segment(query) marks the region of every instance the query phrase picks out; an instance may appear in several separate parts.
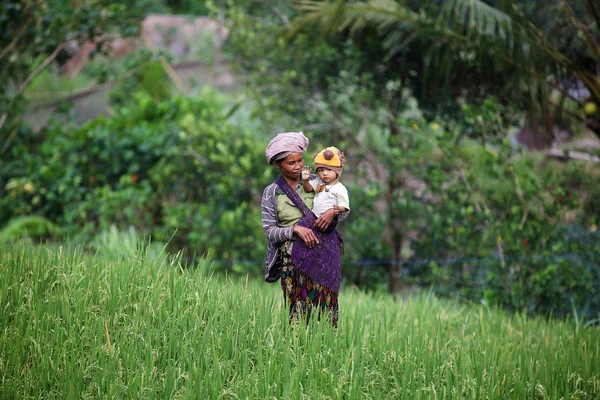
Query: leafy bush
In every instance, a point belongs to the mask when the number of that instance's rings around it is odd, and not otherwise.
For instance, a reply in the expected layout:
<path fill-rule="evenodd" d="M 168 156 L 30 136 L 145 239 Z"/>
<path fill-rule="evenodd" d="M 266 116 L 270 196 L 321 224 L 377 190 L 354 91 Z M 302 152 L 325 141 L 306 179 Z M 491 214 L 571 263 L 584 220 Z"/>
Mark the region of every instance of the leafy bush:
<path fill-rule="evenodd" d="M 335 140 L 334 132 L 312 134 L 311 147 L 332 139 L 354 157 L 344 178 L 352 197 L 352 216 L 339 226 L 346 239 L 344 274 L 351 283 L 379 290 L 394 271 L 389 265 L 396 265 L 416 283 L 433 286 L 439 293 L 536 312 L 595 314 L 600 310 L 600 296 L 594 291 L 600 284 L 597 200 L 599 187 L 597 171 L 584 163 L 551 164 L 543 158 L 514 150 L 506 139 L 495 138 L 494 145 L 471 141 L 458 127 L 446 129 L 439 124 L 404 118 L 395 119 L 395 135 L 383 127 L 388 117 L 373 110 L 373 124 L 365 133 L 363 146 L 353 150 L 351 141 Z M 111 118 L 101 117 L 78 128 L 58 118 L 37 136 L 24 127 L 17 132 L 0 175 L 0 228 L 13 218 L 35 214 L 56 223 L 64 234 L 98 242 L 101 232 L 134 230 L 190 257 L 207 255 L 228 271 L 260 273 L 265 250 L 259 211 L 261 189 L 273 180 L 275 171 L 264 165 L 263 149 L 267 139 L 231 123 L 228 99 L 208 88 L 195 98 L 155 95 L 145 85 L 137 85 L 121 99 Z M 334 85 L 340 104 L 314 109 L 312 119 L 343 108 L 350 117 L 360 92 L 349 77 L 350 86 Z M 465 107 L 466 119 L 478 120 L 478 112 L 495 113 L 499 109 L 492 101 L 482 108 Z M 380 180 L 358 165 L 368 158 L 381 163 Z M 493 120 L 494 127 L 498 132 L 503 121 Z"/>
<path fill-rule="evenodd" d="M 157 100 L 145 90 L 136 91 L 129 102 L 117 109 L 111 118 L 101 117 L 80 127 L 71 126 L 55 119 L 34 141 L 32 134 L 23 135 L 12 147 L 8 168 L 0 173 L 1 179 L 10 183 L 0 189 L 0 208 L 9 212 L 1 215 L 0 227 L 16 216 L 33 214 L 42 215 L 60 226 L 64 233 L 88 240 L 98 233 L 114 226 L 119 230 L 134 229 L 141 235 L 168 243 L 171 250 L 183 249 L 186 256 L 207 254 L 233 263 L 237 259 L 262 259 L 264 239 L 260 222 L 260 193 L 271 178 L 271 171 L 263 165 L 263 144 L 250 132 L 228 123 L 229 107 L 226 98 L 208 88 L 195 98 L 175 96 L 163 101 Z"/>
<path fill-rule="evenodd" d="M 58 234 L 58 227 L 46 218 L 39 216 L 23 216 L 12 219 L 0 232 L 0 243 L 13 241 L 20 238 L 48 237 L 53 236 Z"/>
<path fill-rule="evenodd" d="M 600 310 L 600 296 L 594 288 L 600 287 L 600 241 L 596 230 L 597 212 L 589 212 L 590 193 L 594 192 L 599 180 L 598 172 L 579 162 L 553 166 L 542 156 L 514 151 L 507 140 L 500 146 L 479 145 L 469 141 L 455 141 L 451 132 L 436 131 L 426 124 L 420 124 L 421 130 L 404 130 L 411 138 L 411 150 L 398 157 L 396 167 L 422 183 L 423 190 L 408 190 L 402 186 L 395 192 L 397 212 L 404 220 L 405 229 L 414 232 L 415 238 L 412 242 L 412 254 L 406 265 L 412 265 L 412 276 L 422 283 L 432 284 L 439 293 L 456 294 L 468 299 L 502 305 L 509 308 L 561 315 L 571 313 L 574 307 L 581 313 L 595 316 Z"/>
<path fill-rule="evenodd" d="M 165 249 L 165 245 L 157 241 L 151 242 L 143 237 L 131 226 L 125 231 L 118 230 L 114 224 L 108 229 L 102 231 L 93 238 L 87 246 L 94 250 L 106 259 L 118 259 L 116 260 L 128 259 L 138 256 L 142 256 L 147 260 L 153 262 L 166 263 L 168 258 Z"/>

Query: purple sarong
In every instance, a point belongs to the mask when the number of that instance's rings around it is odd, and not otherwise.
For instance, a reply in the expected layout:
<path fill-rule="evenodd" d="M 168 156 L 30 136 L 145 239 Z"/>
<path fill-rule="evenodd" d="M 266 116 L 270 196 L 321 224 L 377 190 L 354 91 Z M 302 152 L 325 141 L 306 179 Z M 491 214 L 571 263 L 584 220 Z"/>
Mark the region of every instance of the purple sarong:
<path fill-rule="evenodd" d="M 312 229 L 318 239 L 319 244 L 312 248 L 308 248 L 302 239 L 298 236 L 294 241 L 292 252 L 292 260 L 295 266 L 300 269 L 307 275 L 320 284 L 325 286 L 336 293 L 339 292 L 341 277 L 341 252 L 343 240 L 341 236 L 335 228 L 336 224 L 332 222 L 326 231 L 319 231 L 314 229 L 313 226 L 317 218 L 301 199 L 299 195 L 289 185 L 281 175 L 275 182 L 294 204 L 303 214 L 298 223 L 298 225 Z"/>

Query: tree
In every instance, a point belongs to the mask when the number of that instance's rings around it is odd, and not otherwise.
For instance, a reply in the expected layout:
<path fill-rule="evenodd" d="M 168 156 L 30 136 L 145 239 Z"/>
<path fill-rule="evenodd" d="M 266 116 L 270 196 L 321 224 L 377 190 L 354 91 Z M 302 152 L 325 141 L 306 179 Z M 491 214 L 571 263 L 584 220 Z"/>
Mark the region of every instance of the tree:
<path fill-rule="evenodd" d="M 406 178 L 399 163 L 398 152 L 408 148 L 411 139 L 403 134 L 404 127 L 399 123 L 402 113 L 409 107 L 410 91 L 405 89 L 419 87 L 415 77 L 418 66 L 415 48 L 406 49 L 408 61 L 394 68 L 384 62 L 385 52 L 378 44 L 374 35 L 340 41 L 330 40 L 316 32 L 300 32 L 288 40 L 282 35 L 282 27 L 298 13 L 292 8 L 281 7 L 276 11 L 251 14 L 246 10 L 230 10 L 229 17 L 232 23 L 228 45 L 229 52 L 235 55 L 236 65 L 249 74 L 248 89 L 257 115 L 268 122 L 273 131 L 284 129 L 304 129 L 313 140 L 310 146 L 330 145 L 334 143 L 347 151 L 353 161 L 348 165 L 346 174 L 352 174 L 356 180 L 365 180 L 368 184 L 354 187 L 353 198 L 365 197 L 365 210 L 354 208 L 355 222 L 340 228 L 361 234 L 350 234 L 349 249 L 360 249 L 361 255 L 387 261 L 390 289 L 395 292 L 402 285 L 400 261 L 404 258 L 403 252 L 409 245 L 406 222 L 395 203 Z M 369 241 L 357 242 L 359 238 L 370 237 Z"/>
<path fill-rule="evenodd" d="M 185 256 L 208 257 L 228 263 L 216 267 L 229 270 L 263 272 L 253 264 L 235 264 L 236 260 L 258 260 L 264 257 L 262 242 L 263 234 L 260 219 L 260 192 L 273 177 L 274 168 L 265 168 L 264 151 L 253 132 L 232 122 L 236 108 L 230 107 L 231 98 L 207 87 L 194 96 L 171 94 L 162 99 L 141 85 L 130 87 L 133 95 L 117 107 L 109 118 L 100 117 L 79 126 L 60 117 L 53 118 L 40 132 L 41 139 L 34 143 L 16 139 L 0 173 L 0 179 L 9 182 L 0 188 L 0 227 L 7 225 L 7 235 L 16 235 L 28 228 L 32 234 L 53 230 L 58 235 L 73 237 L 86 241 L 114 226 L 122 230 L 133 227 L 137 233 L 168 244 L 170 250 L 183 252 Z M 31 215 L 42 216 L 55 225 L 44 224 L 45 220 L 26 218 Z M 166 85 L 167 77 L 154 76 L 161 84 Z"/>
<path fill-rule="evenodd" d="M 132 2 L 117 2 L 106 0 L 65 2 L 58 0 L 18 0 L 14 1 L 3 1 L 0 6 L 0 154 L 7 152 L 11 142 L 21 129 L 21 116 L 25 102 L 23 95 L 34 78 L 58 57 L 67 41 L 83 41 L 90 40 L 96 42 L 100 52 L 108 34 L 118 34 L 124 36 L 136 36 L 145 8 L 146 0 Z"/>
<path fill-rule="evenodd" d="M 471 108 L 460 106 L 466 102 L 485 109 L 490 94 L 495 94 L 500 101 L 499 107 L 493 107 L 493 115 L 499 115 L 498 130 L 477 129 L 466 133 L 484 143 L 501 144 L 506 138 L 506 124 L 517 122 L 522 114 L 505 105 L 528 111 L 529 123 L 543 132 L 551 131 L 553 125 L 561 122 L 559 111 L 583 118 L 566 95 L 569 76 L 561 65 L 551 62 L 553 53 L 547 47 L 534 48 L 527 15 L 537 15 L 546 28 L 549 16 L 543 13 L 540 3 L 522 2 L 523 13 L 508 14 L 483 2 L 440 1 L 398 2 L 381 0 L 369 2 L 296 2 L 306 13 L 292 7 L 280 7 L 277 13 L 263 10 L 259 13 L 230 10 L 231 31 L 228 45 L 239 67 L 249 73 L 248 90 L 258 114 L 278 129 L 306 129 L 311 137 L 322 144 L 337 143 L 351 153 L 351 171 L 357 181 L 378 183 L 358 193 L 374 205 L 360 220 L 361 227 L 349 223 L 345 229 L 369 231 L 374 241 L 368 242 L 381 259 L 387 257 L 388 281 L 392 292 L 402 286 L 402 262 L 406 260 L 417 218 L 402 202 L 405 194 L 422 185 L 405 162 L 414 159 L 415 145 L 414 131 L 421 128 L 415 123 L 424 115 L 427 119 L 442 118 L 448 123 L 460 119 L 470 119 Z M 561 47 L 578 54 L 587 48 L 580 43 L 580 47 Z M 416 100 L 419 110 L 411 110 L 411 103 Z M 552 97 L 553 92 L 563 95 L 557 99 Z M 363 188 L 354 188 L 353 197 Z M 468 25 L 471 17 L 476 19 L 472 26 Z M 579 8 L 572 12 L 581 15 Z M 507 7 L 502 1 L 498 6 Z"/>
<path fill-rule="evenodd" d="M 381 42 L 386 51 L 385 60 L 386 64 L 399 65 L 406 47 L 420 47 L 424 40 L 429 43 L 428 51 L 421 51 L 423 86 L 427 91 L 422 98 L 434 96 L 441 88 L 454 97 L 477 96 L 481 90 L 493 89 L 495 93 L 515 104 L 522 105 L 527 111 L 529 128 L 546 134 L 546 144 L 552 139 L 554 128 L 566 119 L 581 121 L 600 138 L 600 79 L 600 8 L 593 0 L 577 1 L 558 0 L 538 2 L 459 0 L 409 2 L 389 0 L 371 0 L 364 2 L 298 1 L 300 8 L 308 12 L 294 20 L 294 33 L 316 25 L 321 31 L 342 38 L 375 35 Z M 470 82 L 459 78 L 465 75 L 467 69 Z"/>
<path fill-rule="evenodd" d="M 389 0 L 372 0 L 365 2 L 348 2 L 340 0 L 335 2 L 315 1 L 298 1 L 299 7 L 308 12 L 293 19 L 292 35 L 316 29 L 341 43 L 352 37 L 364 51 L 371 51 L 372 42 L 379 43 L 385 52 L 381 62 L 386 70 L 404 70 L 407 60 L 417 68 L 408 70 L 408 80 L 400 74 L 400 82 L 411 88 L 423 108 L 438 111 L 448 103 L 448 111 L 458 104 L 457 99 L 478 103 L 485 94 L 496 94 L 506 104 L 515 105 L 526 112 L 526 131 L 531 132 L 546 146 L 554 139 L 555 128 L 577 121 L 582 122 L 600 137 L 600 113 L 597 106 L 600 102 L 600 53 L 598 49 L 600 22 L 598 8 L 592 1 L 570 3 L 564 0 L 516 4 L 510 1 L 455 0 L 410 2 Z M 393 263 L 406 236 L 406 229 L 396 222 L 394 202 L 389 202 L 390 224 L 392 228 Z M 390 173 L 389 183 L 390 193 L 401 183 Z M 392 129 L 400 142 L 407 140 Z M 390 283 L 394 281 L 394 270 L 392 266 Z"/>

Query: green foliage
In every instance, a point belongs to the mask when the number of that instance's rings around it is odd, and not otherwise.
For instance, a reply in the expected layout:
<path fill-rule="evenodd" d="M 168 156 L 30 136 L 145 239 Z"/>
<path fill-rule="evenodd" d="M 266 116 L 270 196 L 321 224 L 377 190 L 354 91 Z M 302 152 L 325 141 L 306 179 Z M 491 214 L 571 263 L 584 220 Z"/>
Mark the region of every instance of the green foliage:
<path fill-rule="evenodd" d="M 381 201 L 381 189 L 377 184 L 359 185 L 343 180 L 348 187 L 351 200 L 351 215 L 339 225 L 338 229 L 344 237 L 344 252 L 342 264 L 343 270 L 343 276 L 346 281 L 365 289 L 377 292 L 384 292 L 388 289 L 385 284 L 388 280 L 387 266 L 391 256 L 389 242 L 383 239 L 388 221 L 388 216 Z"/>
<path fill-rule="evenodd" d="M 461 112 L 457 117 L 455 122 L 456 128 L 459 132 L 459 138 L 466 137 L 479 141 L 482 144 L 486 143 L 492 145 L 501 145 L 503 141 L 509 139 L 509 127 L 518 127 L 522 116 L 514 106 L 503 106 L 495 96 L 487 96 L 480 104 L 464 103 L 461 106 Z"/>
<path fill-rule="evenodd" d="M 145 258 L 143 248 L 122 259 L 86 253 L 82 248 L 62 245 L 54 247 L 10 246 L 0 249 L 2 272 L 0 283 L 0 398 L 26 398 L 32 393 L 44 398 L 97 398 L 99 393 L 110 398 L 136 399 L 142 397 L 196 399 L 239 397 L 252 399 L 275 398 L 390 398 L 429 399 L 435 394 L 448 399 L 481 398 L 491 399 L 572 398 L 595 399 L 600 395 L 600 373 L 596 364 L 600 356 L 600 335 L 593 322 L 577 316 L 567 321 L 526 317 L 523 313 L 508 315 L 495 308 L 481 305 L 466 306 L 424 294 L 402 303 L 387 296 L 371 296 L 356 290 L 342 290 L 339 328 L 334 333 L 329 324 L 312 319 L 308 330 L 302 325 L 290 326 L 286 307 L 282 307 L 280 287 L 251 279 L 220 279 L 210 274 L 207 263 L 187 269 L 180 259 L 152 261 Z"/>
<path fill-rule="evenodd" d="M 593 208 L 597 201 L 597 173 L 576 163 L 571 170 L 549 168 L 547 162 L 512 150 L 508 133 L 522 122 L 523 97 L 507 106 L 503 103 L 515 93 L 504 91 L 506 80 L 497 78 L 515 72 L 489 54 L 477 54 L 478 45 L 489 42 L 463 43 L 441 37 L 436 27 L 440 2 L 403 3 L 386 1 L 378 2 L 320 2 L 296 20 L 296 26 L 317 21 L 318 25 L 334 35 L 326 36 L 314 25 L 287 35 L 281 19 L 273 13 L 229 12 L 233 24 L 228 45 L 238 66 L 248 72 L 248 94 L 252 98 L 257 117 L 277 127 L 283 125 L 305 127 L 314 147 L 334 144 L 347 152 L 344 182 L 349 186 L 353 213 L 340 227 L 346 238 L 344 275 L 354 282 L 376 289 L 384 279 L 394 291 L 398 280 L 411 276 L 415 282 L 432 285 L 440 293 L 537 312 L 569 313 L 573 303 L 579 312 L 595 315 L 600 308 L 599 296 L 589 288 L 600 285 L 600 260 L 586 255 L 598 253 L 594 228 L 598 217 Z M 478 7 L 477 19 L 494 12 L 489 6 L 474 1 L 461 9 L 453 27 L 461 28 L 468 11 Z M 498 13 L 473 30 L 494 26 L 491 36 L 483 39 L 495 44 L 494 34 L 508 22 L 505 14 Z M 564 233 L 569 230 L 593 235 L 584 240 Z M 448 11 L 461 2 L 445 2 Z"/>
<path fill-rule="evenodd" d="M 93 249 L 105 259 L 129 259 L 134 255 L 142 254 L 146 262 L 167 262 L 167 256 L 164 245 L 157 241 L 144 240 L 135 229 L 131 226 L 125 231 L 120 231 L 112 224 L 108 230 L 104 230 L 97 235 L 88 243 L 87 247 Z"/>
<path fill-rule="evenodd" d="M 58 234 L 58 227 L 46 218 L 39 216 L 24 216 L 11 219 L 0 231 L 0 243 L 11 242 L 21 238 L 44 237 L 49 237 Z"/>
<path fill-rule="evenodd" d="M 33 103 L 36 98 L 35 94 L 43 93 L 45 94 L 54 92 L 58 93 L 73 92 L 81 88 L 89 87 L 94 84 L 94 79 L 86 74 L 81 74 L 74 77 L 66 75 L 57 75 L 55 71 L 48 67 L 33 79 L 26 92 L 26 96 L 31 98 Z"/>
<path fill-rule="evenodd" d="M 366 37 L 386 51 L 384 64 L 403 65 L 407 53 L 413 54 L 420 69 L 412 81 L 421 81 L 423 90 L 417 96 L 422 104 L 433 99 L 433 106 L 440 106 L 440 96 L 476 102 L 485 93 L 501 94 L 505 101 L 527 110 L 530 124 L 546 134 L 546 144 L 552 139 L 554 126 L 562 124 L 565 116 L 585 124 L 600 137 L 596 103 L 600 103 L 600 85 L 595 77 L 600 61 L 597 40 L 600 29 L 600 9 L 595 1 L 568 2 L 561 0 L 543 1 L 489 2 L 481 0 L 461 0 L 406 2 L 391 0 L 339 1 L 335 2 L 304 0 L 299 2 L 299 8 L 308 12 L 293 20 L 293 32 L 309 32 L 317 29 L 318 33 L 336 37 L 341 42 L 349 36 L 359 38 L 364 44 Z M 576 86 L 586 87 L 588 94 L 578 94 L 579 90 L 571 91 Z M 562 100 L 554 102 L 552 94 L 558 95 Z M 589 115 L 583 115 L 587 103 Z M 574 105 L 578 111 L 569 112 Z M 368 52 L 372 50 L 367 47 L 362 50 Z"/>
<path fill-rule="evenodd" d="M 171 94 L 171 82 L 164 68 L 164 64 L 167 60 L 166 55 L 159 52 L 154 53 L 147 49 L 143 49 L 130 54 L 124 61 L 124 70 L 129 71 L 128 78 L 119 80 L 118 85 L 111 91 L 110 96 L 111 107 L 119 108 L 124 106 L 131 102 L 136 103 L 134 97 L 141 92 L 145 94 L 149 101 L 158 102 L 167 100 Z M 116 75 L 117 71 L 113 71 L 110 73 Z"/>
<path fill-rule="evenodd" d="M 569 167 L 549 168 L 544 158 L 513 151 L 506 140 L 500 147 L 483 146 L 467 141 L 455 143 L 450 132 L 434 131 L 430 125 L 419 125 L 419 130 L 406 131 L 411 149 L 393 166 L 423 183 L 423 190 L 407 190 L 400 188 L 391 194 L 397 198 L 395 213 L 403 219 L 405 228 L 416 233 L 412 248 L 413 276 L 433 285 L 437 292 L 457 295 L 466 298 L 540 313 L 569 314 L 574 304 L 579 313 L 595 316 L 600 308 L 600 298 L 594 288 L 600 285 L 600 252 L 595 213 L 582 212 L 589 200 L 578 195 L 590 193 L 599 182 L 598 171 L 586 170 L 584 163 L 573 163 Z M 419 259 L 436 261 L 419 263 Z"/>
<path fill-rule="evenodd" d="M 199 1 L 189 0 L 163 0 L 164 5 L 170 9 L 172 13 L 177 14 L 200 15 L 208 15 L 210 11 L 211 5 L 214 2 L 209 0 L 210 1 L 203 0 Z"/>
<path fill-rule="evenodd" d="M 246 73 L 250 103 L 257 119 L 246 125 L 258 132 L 304 130 L 311 139 L 311 148 L 333 144 L 345 150 L 348 158 L 344 179 L 352 195 L 352 216 L 339 227 L 346 237 L 344 276 L 351 282 L 374 290 L 407 274 L 417 282 L 431 285 L 440 293 L 536 312 L 569 313 L 573 307 L 579 314 L 594 315 L 600 308 L 599 295 L 592 290 L 600 285 L 597 237 L 599 189 L 597 171 L 578 163 L 564 169 L 512 150 L 508 138 L 509 129 L 520 123 L 523 96 L 510 107 L 503 105 L 513 92 L 505 90 L 505 78 L 515 71 L 487 53 L 486 43 L 511 47 L 515 38 L 498 39 L 495 34 L 508 28 L 508 16 L 477 0 L 453 13 L 460 1 L 443 2 L 445 13 L 438 16 L 440 2 L 413 3 L 405 14 L 399 2 L 369 2 L 368 18 L 354 11 L 329 21 L 338 33 L 330 38 L 315 30 L 303 30 L 290 37 L 282 27 L 299 12 L 286 0 L 273 5 L 253 0 L 227 3 L 228 21 L 232 24 L 227 45 L 238 69 Z M 59 116 L 38 135 L 11 119 L 8 139 L 0 149 L 0 227 L 22 216 L 39 215 L 59 225 L 64 234 L 80 236 L 118 258 L 140 244 L 132 237 L 139 233 L 192 257 L 205 255 L 225 261 L 228 269 L 243 273 L 251 268 L 239 260 L 261 260 L 265 252 L 259 212 L 260 190 L 273 179 L 273 170 L 262 166 L 265 138 L 231 123 L 239 116 L 224 97 L 208 89 L 192 99 L 172 95 L 162 55 L 141 51 L 131 55 L 123 64 L 128 73 L 111 95 L 112 118 L 101 118 L 78 127 Z M 104 28 L 94 18 L 104 15 L 115 24 L 124 6 L 98 10 L 96 4 L 76 9 L 72 22 L 65 5 L 48 14 L 60 39 L 92 37 Z M 10 90 L 28 82 L 27 73 L 42 62 L 57 45 L 46 43 L 44 49 L 31 48 L 19 61 L 19 68 L 0 70 L 13 76 L 7 85 Z M 440 36 L 438 22 L 454 17 L 448 27 L 466 37 L 469 13 L 485 22 L 473 27 L 466 44 Z M 106 79 L 119 68 L 106 64 L 94 72 Z M 332 9 L 364 7 L 364 3 L 336 2 Z M 447 84 L 433 85 L 427 80 L 430 71 Z M 183 9 L 191 6 L 185 2 L 169 3 Z M 110 29 L 126 31 L 126 26 L 112 24 Z M 20 97 L 11 91 L 11 101 L 18 102 Z M 367 259 L 368 269 L 358 263 Z"/>
<path fill-rule="evenodd" d="M 102 0 L 90 2 L 69 2 L 49 0 L 19 1 L 3 1 L 0 5 L 0 137 L 4 144 L 0 151 L 5 152 L 10 143 L 18 133 L 24 104 L 23 94 L 37 75 L 60 54 L 61 47 L 69 40 L 81 41 L 94 40 L 101 42 L 104 34 L 118 33 L 124 36 L 133 36 L 138 34 L 139 24 L 145 10 L 146 1 L 122 2 Z"/>
<path fill-rule="evenodd" d="M 262 144 L 257 147 L 255 136 L 246 130 L 228 123 L 228 99 L 208 88 L 195 98 L 175 96 L 165 100 L 155 99 L 150 92 L 142 89 L 133 93 L 127 105 L 115 109 L 115 115 L 110 118 L 101 117 L 80 127 L 72 126 L 58 119 L 47 126 L 33 142 L 28 134 L 13 145 L 1 178 L 13 183 L 0 189 L 0 208 L 7 211 L 0 221 L 0 226 L 12 218 L 33 213 L 45 216 L 60 226 L 65 234 L 88 238 L 115 225 L 119 230 L 133 228 L 140 234 L 162 242 L 168 242 L 171 250 L 185 249 L 186 257 L 210 253 L 212 257 L 233 261 L 240 258 L 260 259 L 264 257 L 262 228 L 260 222 L 260 194 L 273 175 L 263 165 Z"/>

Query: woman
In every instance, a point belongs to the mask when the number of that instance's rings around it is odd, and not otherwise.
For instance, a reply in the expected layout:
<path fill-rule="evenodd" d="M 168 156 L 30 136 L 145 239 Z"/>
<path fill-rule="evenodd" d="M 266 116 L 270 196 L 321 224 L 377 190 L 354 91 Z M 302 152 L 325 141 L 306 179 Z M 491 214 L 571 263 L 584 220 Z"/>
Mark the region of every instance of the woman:
<path fill-rule="evenodd" d="M 319 317 L 322 312 L 326 313 L 336 328 L 338 317 L 338 297 L 341 274 L 341 239 L 334 228 L 336 223 L 344 219 L 350 212 L 335 214 L 334 210 L 325 211 L 318 219 L 311 211 L 314 192 L 305 192 L 301 183 L 302 169 L 304 165 L 302 155 L 308 144 L 308 140 L 302 132 L 279 133 L 268 145 L 265 152 L 268 163 L 280 170 L 281 175 L 278 180 L 265 188 L 262 199 L 262 223 L 268 243 L 265 274 L 265 281 L 274 282 L 280 279 L 284 297 L 290 313 L 290 322 L 301 315 L 305 316 L 308 323 L 313 306 L 319 310 Z"/>

